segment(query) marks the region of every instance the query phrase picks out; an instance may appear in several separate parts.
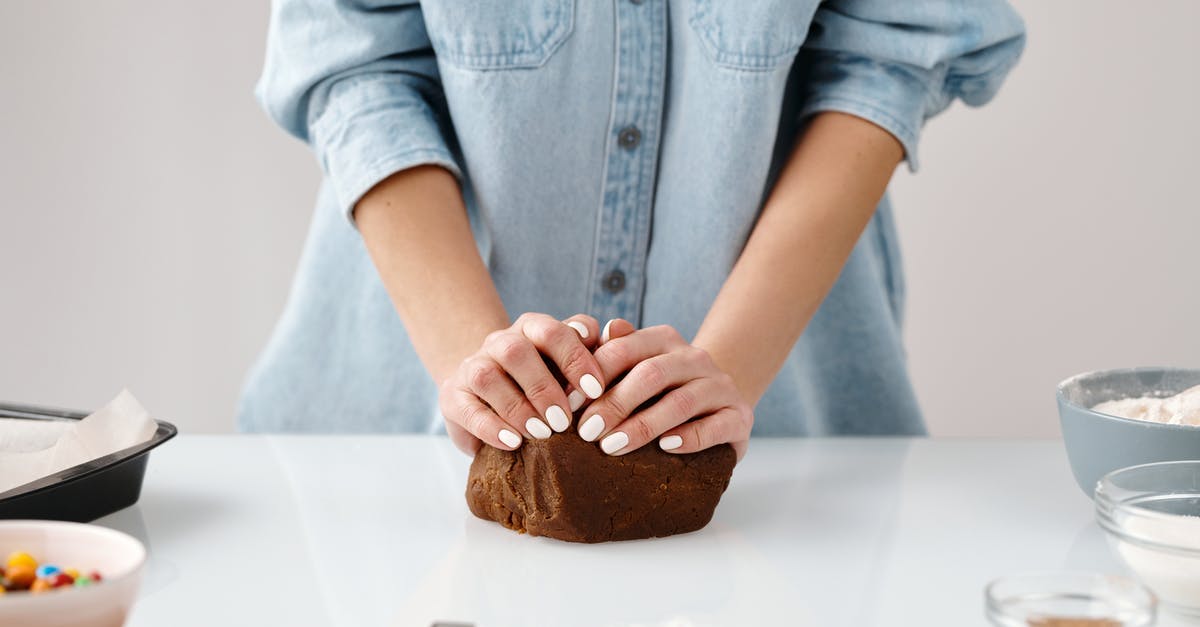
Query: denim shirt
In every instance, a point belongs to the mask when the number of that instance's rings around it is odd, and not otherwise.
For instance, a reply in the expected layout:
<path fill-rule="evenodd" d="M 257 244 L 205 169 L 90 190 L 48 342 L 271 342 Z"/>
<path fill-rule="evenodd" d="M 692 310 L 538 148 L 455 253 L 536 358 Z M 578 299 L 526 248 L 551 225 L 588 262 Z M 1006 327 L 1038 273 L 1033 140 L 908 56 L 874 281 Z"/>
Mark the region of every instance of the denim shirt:
<path fill-rule="evenodd" d="M 1024 46 L 1023 22 L 1003 0 L 506 0 L 500 1 L 274 0 L 259 100 L 273 120 L 312 147 L 326 175 L 287 307 L 267 347 L 249 376 L 239 410 L 239 426 L 249 431 L 443 431 L 435 384 L 421 365 L 352 224 L 352 207 L 365 192 L 392 173 L 421 164 L 437 164 L 461 181 L 477 244 L 510 316 L 533 310 L 562 318 L 583 311 L 602 321 L 621 316 L 640 326 L 668 323 L 692 338 L 737 259 L 801 123 L 814 112 L 839 111 L 859 116 L 889 131 L 902 143 L 910 168 L 916 168 L 918 135 L 925 120 L 958 99 L 977 106 L 991 99 Z M 754 435 L 921 434 L 924 426 L 906 368 L 901 329 L 904 289 L 891 206 L 883 200 L 837 281 L 757 407 Z"/>

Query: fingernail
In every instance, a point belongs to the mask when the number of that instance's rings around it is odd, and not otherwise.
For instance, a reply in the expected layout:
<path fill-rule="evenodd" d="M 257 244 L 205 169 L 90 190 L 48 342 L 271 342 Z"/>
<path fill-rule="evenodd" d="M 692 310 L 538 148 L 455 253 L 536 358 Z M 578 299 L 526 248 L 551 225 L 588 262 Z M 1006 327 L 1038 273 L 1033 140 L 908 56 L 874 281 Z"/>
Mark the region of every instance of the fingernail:
<path fill-rule="evenodd" d="M 569 427 L 569 418 L 561 407 L 555 405 L 546 410 L 546 419 L 550 426 L 556 432 L 563 432 Z"/>
<path fill-rule="evenodd" d="M 589 332 L 587 326 L 580 322 L 576 321 L 571 321 L 566 323 L 567 325 L 576 330 L 579 335 L 583 338 L 589 337 Z"/>
<path fill-rule="evenodd" d="M 623 432 L 618 431 L 611 434 L 604 438 L 601 442 L 601 449 L 607 454 L 611 455 L 623 449 L 628 443 L 629 437 Z"/>
<path fill-rule="evenodd" d="M 584 394 L 577 390 L 572 390 L 568 396 L 569 406 L 572 412 L 576 411 L 583 405 L 585 398 Z"/>
<path fill-rule="evenodd" d="M 511 448 L 515 448 L 519 446 L 522 440 L 520 436 L 506 429 L 501 429 L 498 434 L 500 441 Z"/>
<path fill-rule="evenodd" d="M 672 435 L 661 438 L 659 441 L 659 445 L 661 449 L 667 451 L 676 449 L 681 446 L 683 441 L 681 436 L 675 435 Z"/>
<path fill-rule="evenodd" d="M 579 426 L 579 434 L 582 439 L 589 442 L 594 441 L 599 434 L 604 430 L 604 421 L 600 415 L 594 414 Z"/>
<path fill-rule="evenodd" d="M 610 327 L 613 321 L 611 318 L 604 326 L 602 330 L 601 337 L 601 341 L 605 342 L 609 341 L 609 333 Z"/>
<path fill-rule="evenodd" d="M 580 387 L 587 396 L 593 399 L 599 398 L 603 391 L 603 389 L 597 379 L 592 374 L 584 374 L 580 380 Z"/>
<path fill-rule="evenodd" d="M 548 439 L 552 434 L 550 428 L 543 422 L 535 417 L 531 417 L 526 421 L 525 425 L 530 434 L 539 439 Z"/>

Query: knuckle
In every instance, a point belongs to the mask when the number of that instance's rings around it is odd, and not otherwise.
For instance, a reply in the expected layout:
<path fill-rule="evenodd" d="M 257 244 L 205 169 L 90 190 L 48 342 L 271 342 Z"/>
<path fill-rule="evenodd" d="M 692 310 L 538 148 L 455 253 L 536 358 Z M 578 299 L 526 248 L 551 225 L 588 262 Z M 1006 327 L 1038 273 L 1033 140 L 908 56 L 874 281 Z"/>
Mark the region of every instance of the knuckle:
<path fill-rule="evenodd" d="M 591 359 L 591 353 L 583 346 L 577 343 L 564 353 L 561 359 L 561 363 L 558 364 L 563 373 L 574 373 L 585 370 L 589 370 L 588 363 Z"/>
<path fill-rule="evenodd" d="M 627 421 L 618 428 L 626 433 L 632 443 L 644 443 L 650 441 L 655 435 L 652 429 L 646 421 L 639 419 L 633 419 Z"/>
<path fill-rule="evenodd" d="M 631 347 L 624 337 L 609 341 L 597 350 L 597 356 L 598 361 L 602 357 L 607 362 L 615 365 L 622 370 L 634 360 L 634 355 Z"/>
<path fill-rule="evenodd" d="M 481 391 L 489 388 L 494 384 L 498 377 L 498 371 L 493 362 L 485 360 L 477 360 L 472 362 L 468 369 L 467 381 L 469 386 L 474 390 Z"/>
<path fill-rule="evenodd" d="M 557 345 L 563 343 L 576 341 L 579 336 L 575 330 L 557 321 L 553 321 L 552 323 L 544 325 L 542 333 L 543 339 L 548 345 Z"/>
<path fill-rule="evenodd" d="M 686 418 L 692 417 L 698 404 L 696 397 L 692 392 L 683 388 L 675 389 L 669 396 L 672 404 L 671 407 L 678 417 Z"/>
<path fill-rule="evenodd" d="M 603 407 L 594 411 L 604 416 L 612 416 L 618 419 L 622 419 L 631 413 L 632 408 L 628 407 L 624 399 L 617 395 L 613 395 L 606 399 Z M 589 408 L 588 414 L 594 413 Z"/>
<path fill-rule="evenodd" d="M 709 441 L 708 430 L 702 426 L 701 421 L 696 421 L 688 424 L 687 430 L 689 434 L 685 439 L 694 443 L 696 450 L 702 450 L 708 448 L 712 445 Z"/>
<path fill-rule="evenodd" d="M 519 363 L 528 353 L 528 347 L 523 339 L 512 335 L 507 335 L 495 342 L 492 354 L 502 362 L 510 364 Z"/>
<path fill-rule="evenodd" d="M 469 432 L 480 437 L 487 422 L 486 409 L 480 405 L 473 405 L 466 408 L 463 417 L 463 427 Z"/>
<path fill-rule="evenodd" d="M 660 390 L 667 384 L 667 374 L 663 366 L 658 361 L 653 360 L 640 363 L 634 369 L 632 374 L 641 384 L 654 391 Z"/>
<path fill-rule="evenodd" d="M 543 319 L 535 319 L 526 320 L 521 329 L 523 335 L 535 344 L 539 346 L 545 346 L 550 340 L 552 325 Z M 555 321 L 554 325 L 562 326 Z"/>
<path fill-rule="evenodd" d="M 491 346 L 510 332 L 506 329 L 502 329 L 500 330 L 492 331 L 485 336 L 483 343 L 484 346 Z"/>
<path fill-rule="evenodd" d="M 548 405 L 553 403 L 553 397 L 555 390 L 559 389 L 558 382 L 546 377 L 540 377 L 528 384 L 524 391 L 530 399 L 542 400 Z"/>
<path fill-rule="evenodd" d="M 580 313 L 570 317 L 568 320 L 573 320 L 581 322 L 590 327 L 594 325 L 599 326 L 598 320 L 592 316 L 587 314 Z"/>
<path fill-rule="evenodd" d="M 514 395 L 505 397 L 501 402 L 501 415 L 510 420 L 514 420 L 520 423 L 530 416 L 525 407 L 525 401 L 521 397 Z"/>
<path fill-rule="evenodd" d="M 697 347 L 689 345 L 684 352 L 684 357 L 689 365 L 702 367 L 707 365 L 709 362 L 709 356 L 707 352 Z"/>
<path fill-rule="evenodd" d="M 672 342 L 682 341 L 682 337 L 676 328 L 667 324 L 654 326 L 655 333 Z"/>
<path fill-rule="evenodd" d="M 754 423 L 755 417 L 752 409 L 748 406 L 742 406 L 737 413 L 740 428 L 741 426 L 740 432 L 743 437 L 748 437 Z"/>

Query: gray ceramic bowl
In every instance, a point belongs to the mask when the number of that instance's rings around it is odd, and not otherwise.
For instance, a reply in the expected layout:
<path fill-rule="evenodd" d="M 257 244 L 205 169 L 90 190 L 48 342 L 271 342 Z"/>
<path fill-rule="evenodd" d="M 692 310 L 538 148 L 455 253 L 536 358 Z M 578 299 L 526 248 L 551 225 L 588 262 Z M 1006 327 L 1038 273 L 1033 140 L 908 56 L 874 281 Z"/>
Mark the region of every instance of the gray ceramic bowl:
<path fill-rule="evenodd" d="M 1152 462 L 1186 460 L 1200 460 L 1200 427 L 1162 424 L 1116 417 L 1092 411 L 1091 407 L 1104 401 L 1143 396 L 1170 396 L 1200 384 L 1200 370 L 1173 368 L 1150 367 L 1092 372 L 1074 376 L 1060 383 L 1057 389 L 1057 400 L 1063 436 L 1071 468 L 1077 482 L 1090 498 L 1100 478 L 1113 470 Z"/>

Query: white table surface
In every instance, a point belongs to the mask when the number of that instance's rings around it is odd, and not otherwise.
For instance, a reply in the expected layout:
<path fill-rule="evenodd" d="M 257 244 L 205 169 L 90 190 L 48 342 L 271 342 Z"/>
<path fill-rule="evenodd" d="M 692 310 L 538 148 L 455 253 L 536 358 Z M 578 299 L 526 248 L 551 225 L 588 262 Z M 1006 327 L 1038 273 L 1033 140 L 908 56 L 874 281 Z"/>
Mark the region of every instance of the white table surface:
<path fill-rule="evenodd" d="M 585 546 L 520 535 L 471 516 L 463 499 L 469 461 L 445 439 L 431 436 L 237 436 L 181 436 L 153 452 L 140 503 L 98 521 L 140 537 L 151 551 L 141 595 L 129 624 L 134 627 L 209 625 L 427 626 L 438 620 L 471 623 L 478 627 L 626 625 L 983 625 L 983 587 L 994 577 L 1028 570 L 1075 569 L 1121 572 L 1093 518 L 1091 503 L 1073 482 L 1060 442 L 878 439 L 765 439 L 752 442 L 708 528 L 671 538 Z"/>

